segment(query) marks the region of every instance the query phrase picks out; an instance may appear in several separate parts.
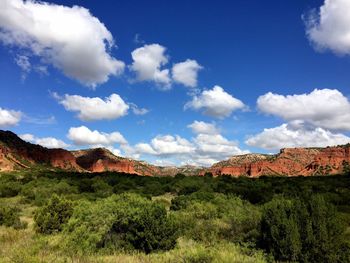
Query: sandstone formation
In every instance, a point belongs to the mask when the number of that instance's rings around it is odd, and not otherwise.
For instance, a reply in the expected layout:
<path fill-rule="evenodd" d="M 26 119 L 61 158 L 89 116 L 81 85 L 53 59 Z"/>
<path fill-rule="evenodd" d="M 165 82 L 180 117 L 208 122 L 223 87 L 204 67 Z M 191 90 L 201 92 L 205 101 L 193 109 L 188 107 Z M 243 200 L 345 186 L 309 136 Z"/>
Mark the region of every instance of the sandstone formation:
<path fill-rule="evenodd" d="M 59 168 L 66 170 L 73 170 L 80 171 L 81 169 L 77 163 L 75 158 L 72 153 L 66 150 L 62 149 L 48 149 L 44 147 L 26 142 L 22 140 L 15 134 L 9 131 L 0 131 L 0 171 L 9 171 L 17 169 L 25 168 L 29 168 L 38 165 Z"/>
<path fill-rule="evenodd" d="M 61 149 L 48 149 L 44 147 L 26 142 L 21 139 L 15 134 L 9 131 L 0 131 L 0 171 L 7 171 L 38 168 L 45 169 L 51 169 L 56 168 L 69 171 L 86 172 L 103 172 L 107 171 L 120 172 L 145 176 L 175 176 L 176 174 L 193 175 L 204 175 L 209 172 L 215 176 L 225 175 L 236 176 L 258 177 L 263 175 L 272 176 L 304 176 L 336 174 L 340 174 L 349 170 L 350 156 L 350 144 L 339 146 L 320 148 L 290 148 L 282 149 L 279 154 L 274 155 L 258 154 L 250 154 L 234 156 L 227 160 L 219 162 L 208 168 L 189 166 L 180 166 L 182 167 L 170 166 L 164 167 L 152 165 L 145 162 L 116 156 L 106 149 L 101 148 L 73 151 Z"/>
<path fill-rule="evenodd" d="M 333 174 L 340 174 L 348 169 L 350 161 L 350 144 L 346 145 L 322 148 L 286 148 L 281 150 L 279 154 L 273 155 L 251 154 L 231 157 L 230 159 L 215 164 L 210 168 L 201 173 L 209 172 L 216 176 L 222 175 L 258 177 L 263 175 L 274 176 L 282 175 L 283 176 L 305 176 Z"/>

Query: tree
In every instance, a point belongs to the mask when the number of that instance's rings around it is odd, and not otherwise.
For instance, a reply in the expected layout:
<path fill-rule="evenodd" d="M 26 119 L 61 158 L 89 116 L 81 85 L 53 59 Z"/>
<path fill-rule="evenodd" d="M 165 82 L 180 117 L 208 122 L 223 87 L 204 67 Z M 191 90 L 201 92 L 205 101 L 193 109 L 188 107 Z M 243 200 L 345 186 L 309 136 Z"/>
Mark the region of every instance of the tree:
<path fill-rule="evenodd" d="M 345 227 L 344 222 L 340 219 L 334 206 L 326 202 L 321 195 L 310 196 L 307 200 L 298 199 L 288 200 L 284 198 L 275 199 L 265 205 L 262 218 L 261 229 L 261 246 L 274 255 L 276 260 L 287 261 L 310 262 L 348 262 L 344 258 L 348 259 L 349 249 L 343 238 Z"/>
<path fill-rule="evenodd" d="M 99 249 L 103 249 L 109 251 L 113 251 L 121 249 L 126 250 L 139 250 L 148 253 L 159 250 L 169 250 L 175 246 L 177 237 L 177 232 L 174 224 L 171 218 L 167 214 L 165 207 L 161 204 L 153 202 L 136 194 L 127 193 L 114 196 L 100 200 L 94 203 L 86 202 L 82 202 L 77 206 L 71 219 L 65 228 L 64 232 L 66 239 L 66 246 L 77 251 L 89 251 L 94 252 Z"/>
<path fill-rule="evenodd" d="M 59 197 L 58 195 L 54 194 L 47 204 L 37 210 L 34 216 L 35 227 L 37 232 L 46 234 L 50 234 L 56 232 L 58 232 L 62 230 L 64 224 L 67 223 L 73 212 L 73 206 L 71 202 Z"/>

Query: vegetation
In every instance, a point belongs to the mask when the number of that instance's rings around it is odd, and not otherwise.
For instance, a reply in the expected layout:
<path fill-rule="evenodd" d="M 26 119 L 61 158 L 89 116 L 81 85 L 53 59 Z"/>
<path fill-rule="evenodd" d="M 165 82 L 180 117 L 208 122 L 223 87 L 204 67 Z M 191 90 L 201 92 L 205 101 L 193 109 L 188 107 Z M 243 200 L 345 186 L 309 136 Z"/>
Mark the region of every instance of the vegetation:
<path fill-rule="evenodd" d="M 48 202 L 47 204 L 37 210 L 34 215 L 35 228 L 37 232 L 46 234 L 50 234 L 61 231 L 63 227 L 68 221 L 72 215 L 73 211 L 72 203 L 71 202 L 61 198 L 55 194 L 54 194 Z"/>
<path fill-rule="evenodd" d="M 0 174 L 0 262 L 267 262 L 350 262 L 350 178 L 346 170 L 345 175 L 312 177 L 262 177 L 258 179 L 247 178 L 215 177 L 208 175 L 201 177 L 187 177 L 180 175 L 173 177 L 141 177 L 127 174 L 111 173 L 88 174 L 39 171 L 31 172 Z"/>
<path fill-rule="evenodd" d="M 129 250 L 139 250 L 148 253 L 159 250 L 168 250 L 174 248 L 177 236 L 174 223 L 168 217 L 164 206 L 154 202 L 135 194 L 122 194 L 118 196 L 114 195 L 105 199 L 100 200 L 94 203 L 88 202 L 83 202 L 76 208 L 72 218 L 69 222 L 64 233 L 68 237 L 67 242 L 67 247 L 76 249 L 85 253 L 88 251 L 94 252 L 101 248 L 111 252 L 122 249 Z"/>
<path fill-rule="evenodd" d="M 349 250 L 344 235 L 346 228 L 346 224 L 341 219 L 333 205 L 327 204 L 323 197 L 319 195 L 311 196 L 309 200 L 304 200 L 296 199 L 290 200 L 283 198 L 277 198 L 265 205 L 263 212 L 261 231 L 262 237 L 261 242 L 261 246 L 265 247 L 267 251 L 272 253 L 276 259 L 283 261 L 312 262 L 347 262 L 350 260 L 349 255 Z"/>
<path fill-rule="evenodd" d="M 5 205 L 0 205 L 0 225 L 6 226 L 9 227 L 13 227 L 17 229 L 25 228 L 26 226 L 26 224 L 20 221 L 20 220 L 17 208 L 16 207 L 12 207 Z"/>

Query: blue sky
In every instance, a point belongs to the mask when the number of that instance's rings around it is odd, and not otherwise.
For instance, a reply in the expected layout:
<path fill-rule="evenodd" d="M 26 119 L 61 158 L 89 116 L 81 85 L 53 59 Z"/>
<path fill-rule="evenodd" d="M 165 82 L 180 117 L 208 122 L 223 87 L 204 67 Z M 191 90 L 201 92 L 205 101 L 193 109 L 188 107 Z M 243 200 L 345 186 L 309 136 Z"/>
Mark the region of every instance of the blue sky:
<path fill-rule="evenodd" d="M 346 0 L 280 1 L 181 1 L 55 1 L 39 2 L 16 0 L 3 0 L 0 5 L 0 128 L 14 131 L 28 141 L 51 147 L 62 147 L 72 149 L 104 146 L 123 156 L 147 160 L 159 164 L 191 164 L 208 165 L 233 155 L 254 152 L 272 153 L 283 147 L 320 146 L 343 144 L 350 141 L 350 38 L 350 3 Z"/>

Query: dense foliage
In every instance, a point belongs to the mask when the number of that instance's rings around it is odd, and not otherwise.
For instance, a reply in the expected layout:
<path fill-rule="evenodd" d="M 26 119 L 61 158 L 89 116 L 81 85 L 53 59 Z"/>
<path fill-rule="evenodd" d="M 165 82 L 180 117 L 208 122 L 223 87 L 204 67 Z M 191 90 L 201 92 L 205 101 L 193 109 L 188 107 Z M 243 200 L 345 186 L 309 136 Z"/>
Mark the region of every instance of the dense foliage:
<path fill-rule="evenodd" d="M 262 237 L 261 244 L 267 251 L 272 253 L 276 259 L 283 261 L 312 262 L 349 262 L 350 256 L 344 236 L 346 225 L 337 213 L 333 205 L 327 203 L 321 195 L 310 196 L 308 200 L 277 198 L 266 204 L 263 210 L 261 229 Z"/>
<path fill-rule="evenodd" d="M 181 175 L 173 177 L 141 177 L 133 175 L 114 173 L 87 174 L 60 172 L 12 173 L 0 175 L 0 201 L 7 205 L 0 205 L 0 223 L 4 226 L 21 226 L 20 215 L 25 214 L 25 220 L 30 223 L 34 219 L 35 240 L 45 239 L 41 243 L 68 255 L 112 255 L 138 252 L 147 254 L 168 255 L 175 263 L 178 258 L 175 253 L 181 253 L 181 258 L 187 262 L 261 262 L 269 261 L 296 262 L 350 262 L 350 177 L 347 170 L 344 175 L 313 177 L 291 177 L 232 178 L 228 176 L 214 177 L 209 175 L 201 177 L 188 177 Z M 168 261 L 163 256 L 149 257 L 150 261 Z M 223 248 L 230 249 L 223 252 Z"/>
<path fill-rule="evenodd" d="M 8 206 L 6 205 L 0 204 L 0 225 L 3 225 L 9 227 L 13 227 L 17 229 L 24 228 L 26 227 L 26 224 L 20 221 L 19 212 L 17 208 Z"/>
<path fill-rule="evenodd" d="M 75 211 L 64 232 L 68 237 L 67 246 L 82 251 L 94 251 L 99 248 L 109 249 L 107 250 L 125 249 L 130 250 L 135 249 L 143 251 L 147 253 L 158 250 L 169 250 L 175 246 L 177 236 L 175 226 L 172 221 L 167 215 L 165 208 L 160 204 L 154 203 L 147 199 L 134 194 L 123 194 L 118 196 L 114 195 L 93 204 L 89 202 L 83 202 Z"/>
<path fill-rule="evenodd" d="M 71 202 L 59 197 L 58 195 L 54 194 L 49 200 L 47 204 L 37 210 L 34 216 L 35 226 L 36 231 L 40 233 L 49 234 L 61 231 L 65 223 L 67 223 L 73 212 L 73 207 Z"/>

